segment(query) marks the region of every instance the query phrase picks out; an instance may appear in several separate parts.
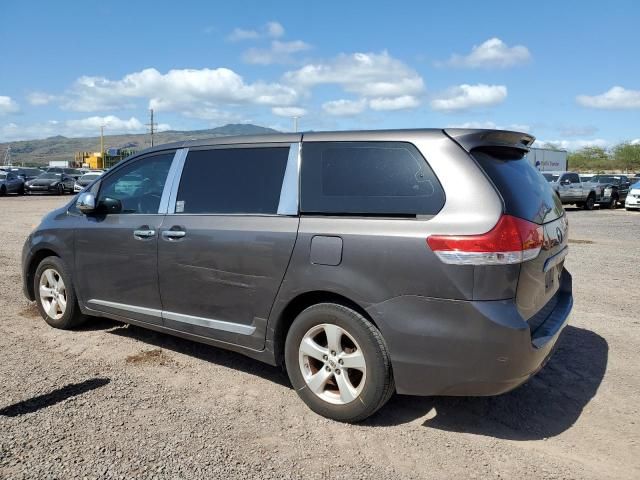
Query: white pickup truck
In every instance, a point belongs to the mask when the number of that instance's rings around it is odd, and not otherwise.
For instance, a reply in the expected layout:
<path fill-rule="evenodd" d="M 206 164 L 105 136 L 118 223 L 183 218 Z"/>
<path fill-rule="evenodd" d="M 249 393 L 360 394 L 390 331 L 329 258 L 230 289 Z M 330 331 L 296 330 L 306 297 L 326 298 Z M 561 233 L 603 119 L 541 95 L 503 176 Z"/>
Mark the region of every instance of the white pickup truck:
<path fill-rule="evenodd" d="M 542 172 L 543 175 L 552 186 L 557 193 L 563 204 L 575 204 L 577 207 L 592 210 L 595 204 L 601 201 L 603 190 L 600 186 L 582 181 L 578 173 L 565 171 L 559 171 L 555 172 Z"/>

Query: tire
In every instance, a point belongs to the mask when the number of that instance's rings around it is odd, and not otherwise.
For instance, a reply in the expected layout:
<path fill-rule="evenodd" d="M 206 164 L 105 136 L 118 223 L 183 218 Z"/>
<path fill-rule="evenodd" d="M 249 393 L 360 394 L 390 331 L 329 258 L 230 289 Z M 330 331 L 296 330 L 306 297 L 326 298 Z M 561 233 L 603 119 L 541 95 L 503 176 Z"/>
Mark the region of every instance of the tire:
<path fill-rule="evenodd" d="M 290 327 L 285 344 L 285 363 L 290 380 L 297 393 L 310 409 L 320 415 L 338 421 L 352 423 L 361 421 L 372 415 L 386 403 L 395 391 L 390 359 L 386 345 L 380 331 L 362 315 L 342 305 L 330 303 L 322 303 L 310 307 L 301 312 Z M 315 378 L 325 381 L 317 382 L 319 387 L 314 393 L 311 382 Z M 327 340 L 327 332 L 340 340 L 331 342 Z M 354 367 L 344 366 L 349 358 Z"/>
<path fill-rule="evenodd" d="M 593 210 L 595 203 L 595 198 L 593 195 L 589 195 L 589 196 L 584 204 L 584 209 L 587 210 Z"/>
<path fill-rule="evenodd" d="M 42 260 L 36 270 L 34 277 L 34 289 L 36 304 L 39 311 L 46 323 L 55 328 L 67 330 L 80 325 L 87 319 L 82 313 L 79 308 L 71 276 L 60 257 L 50 256 Z M 52 296 L 42 295 L 48 290 Z M 60 301 L 61 299 L 65 299 L 65 306 Z M 58 283 L 62 279 L 62 284 Z"/>

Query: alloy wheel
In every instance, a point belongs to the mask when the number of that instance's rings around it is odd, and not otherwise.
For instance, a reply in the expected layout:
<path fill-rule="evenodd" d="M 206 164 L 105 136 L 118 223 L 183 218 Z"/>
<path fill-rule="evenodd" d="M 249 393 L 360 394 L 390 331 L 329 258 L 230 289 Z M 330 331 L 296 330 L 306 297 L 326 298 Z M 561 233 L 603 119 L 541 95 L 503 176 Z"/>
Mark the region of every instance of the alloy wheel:
<path fill-rule="evenodd" d="M 352 335 L 342 328 L 333 324 L 324 323 L 313 327 L 303 336 L 299 346 L 299 366 L 307 386 L 313 393 L 323 400 L 332 404 L 343 405 L 354 401 L 360 394 L 365 386 L 366 378 L 366 361 L 362 350 Z"/>
<path fill-rule="evenodd" d="M 59 272 L 52 268 L 48 268 L 41 275 L 39 283 L 39 289 L 40 301 L 44 310 L 51 319 L 58 320 L 63 316 L 66 310 L 67 304 L 67 294 L 64 282 Z"/>

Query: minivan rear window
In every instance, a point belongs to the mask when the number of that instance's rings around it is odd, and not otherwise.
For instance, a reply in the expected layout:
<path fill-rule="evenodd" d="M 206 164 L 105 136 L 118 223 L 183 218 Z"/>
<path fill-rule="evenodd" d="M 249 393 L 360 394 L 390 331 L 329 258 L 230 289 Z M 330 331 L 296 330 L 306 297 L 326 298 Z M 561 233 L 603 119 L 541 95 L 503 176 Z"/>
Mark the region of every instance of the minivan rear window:
<path fill-rule="evenodd" d="M 301 188 L 301 213 L 311 214 L 414 217 L 418 215 L 434 215 L 443 207 L 445 198 L 443 189 L 435 175 L 416 147 L 407 142 L 304 142 L 302 150 Z"/>
<path fill-rule="evenodd" d="M 470 152 L 476 161 L 493 183 L 503 198 L 506 213 L 518 217 L 540 224 L 546 223 L 561 217 L 564 213 L 561 202 L 557 195 L 543 175 L 524 158 L 524 152 L 517 149 L 505 148 L 493 148 L 491 149 L 477 149 Z"/>

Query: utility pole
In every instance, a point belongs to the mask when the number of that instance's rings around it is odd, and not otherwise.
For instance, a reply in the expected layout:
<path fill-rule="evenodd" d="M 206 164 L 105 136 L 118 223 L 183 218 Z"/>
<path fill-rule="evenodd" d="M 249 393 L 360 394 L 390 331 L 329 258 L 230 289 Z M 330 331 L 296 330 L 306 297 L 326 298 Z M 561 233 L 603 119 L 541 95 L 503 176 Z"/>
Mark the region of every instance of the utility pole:
<path fill-rule="evenodd" d="M 3 165 L 10 165 L 10 155 L 11 147 L 9 144 L 6 149 L 3 161 Z"/>
<path fill-rule="evenodd" d="M 154 134 L 156 130 L 157 124 L 158 123 L 154 123 L 154 110 L 150 108 L 150 121 L 151 122 L 146 125 L 149 126 L 150 136 L 150 146 L 153 147 L 154 145 Z"/>
<path fill-rule="evenodd" d="M 105 125 L 101 125 L 100 128 L 100 149 L 102 165 L 102 168 L 105 168 L 106 164 L 105 154 L 104 147 L 104 131 Z"/>

